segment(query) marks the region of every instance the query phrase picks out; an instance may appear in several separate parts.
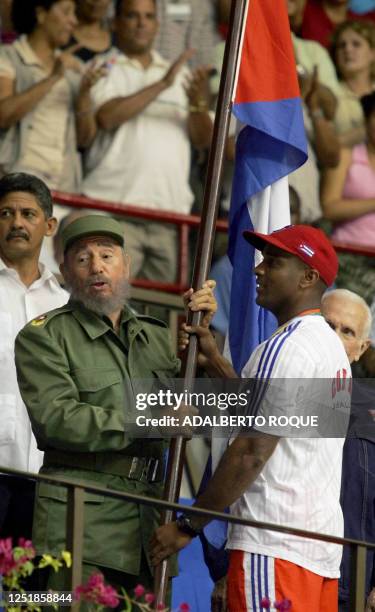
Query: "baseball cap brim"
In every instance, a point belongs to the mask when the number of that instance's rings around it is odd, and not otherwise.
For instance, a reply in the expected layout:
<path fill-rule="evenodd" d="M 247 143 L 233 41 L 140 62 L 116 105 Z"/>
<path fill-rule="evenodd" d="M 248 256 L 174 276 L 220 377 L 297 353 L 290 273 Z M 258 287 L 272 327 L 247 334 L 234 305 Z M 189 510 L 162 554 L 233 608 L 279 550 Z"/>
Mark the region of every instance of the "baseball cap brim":
<path fill-rule="evenodd" d="M 266 245 L 269 244 L 274 246 L 278 248 L 291 254 L 296 255 L 295 250 L 286 246 L 273 235 L 269 235 L 256 232 L 250 230 L 246 230 L 243 232 L 243 236 L 247 242 L 248 242 L 253 246 L 260 251 L 263 251 Z"/>

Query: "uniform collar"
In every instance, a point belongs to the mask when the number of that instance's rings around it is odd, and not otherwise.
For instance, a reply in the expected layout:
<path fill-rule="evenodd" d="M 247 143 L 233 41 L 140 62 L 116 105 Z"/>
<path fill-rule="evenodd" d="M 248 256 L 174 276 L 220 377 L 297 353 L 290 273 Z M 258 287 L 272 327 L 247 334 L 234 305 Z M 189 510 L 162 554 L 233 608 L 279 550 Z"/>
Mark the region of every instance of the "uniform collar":
<path fill-rule="evenodd" d="M 85 330 L 89 337 L 94 340 L 108 332 L 108 330 L 113 330 L 109 323 L 103 318 L 86 308 L 81 304 L 73 300 L 69 300 L 69 304 L 72 308 L 73 315 Z M 122 313 L 120 325 L 129 325 L 129 333 L 132 338 L 139 334 L 143 337 L 144 341 L 148 342 L 148 338 L 146 330 L 131 309 L 127 306 L 125 306 Z"/>

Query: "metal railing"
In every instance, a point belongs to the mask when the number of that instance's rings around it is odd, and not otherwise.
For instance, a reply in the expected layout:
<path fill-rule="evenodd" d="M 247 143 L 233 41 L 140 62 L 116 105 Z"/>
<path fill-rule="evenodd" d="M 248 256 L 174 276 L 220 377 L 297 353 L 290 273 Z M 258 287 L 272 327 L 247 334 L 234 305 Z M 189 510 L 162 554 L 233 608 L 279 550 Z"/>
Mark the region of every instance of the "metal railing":
<path fill-rule="evenodd" d="M 120 499 L 124 501 L 158 508 L 184 512 L 240 525 L 263 529 L 300 537 L 342 545 L 350 545 L 352 550 L 351 559 L 350 612 L 364 612 L 365 596 L 366 556 L 367 548 L 375 549 L 375 543 L 347 538 L 343 538 L 276 524 L 251 520 L 229 514 L 169 502 L 159 499 L 126 492 L 121 492 L 85 482 L 60 478 L 0 467 L 0 472 L 7 474 L 66 487 L 68 489 L 67 502 L 66 549 L 72 553 L 72 565 L 70 569 L 70 584 L 72 592 L 81 583 L 82 577 L 85 491 L 108 497 Z M 71 607 L 72 612 L 79 612 L 79 602 L 75 602 Z"/>
<path fill-rule="evenodd" d="M 136 287 L 179 294 L 189 286 L 189 267 L 188 263 L 189 257 L 189 234 L 191 229 L 198 229 L 201 223 L 201 217 L 197 215 L 187 215 L 125 204 L 93 199 L 82 195 L 53 191 L 53 199 L 55 203 L 74 208 L 98 210 L 114 215 L 175 225 L 178 229 L 179 241 L 178 276 L 176 283 L 165 283 L 141 279 L 132 279 L 132 285 Z M 336 241 L 330 241 L 337 252 L 343 252 L 370 257 L 375 257 L 375 248 Z M 225 234 L 228 230 L 228 222 L 224 219 L 218 219 L 216 225 L 216 231 Z"/>
<path fill-rule="evenodd" d="M 176 226 L 178 230 L 179 243 L 178 252 L 178 277 L 176 283 L 165 283 L 138 278 L 131 281 L 132 289 L 132 299 L 139 304 L 142 312 L 146 315 L 152 306 L 161 307 L 168 311 L 169 326 L 172 334 L 173 345 L 177 348 L 177 327 L 178 316 L 183 312 L 182 299 L 178 296 L 190 286 L 189 271 L 189 236 L 192 229 L 198 229 L 202 218 L 198 215 L 187 215 L 152 209 L 137 206 L 93 199 L 82 195 L 53 191 L 53 197 L 54 203 L 74 208 L 98 210 L 114 215 L 163 223 Z M 331 242 L 337 252 L 343 252 L 370 257 L 375 257 L 375 249 L 336 241 Z M 225 234 L 228 230 L 228 221 L 220 218 L 216 224 L 216 231 Z M 162 317 L 165 318 L 165 310 Z"/>

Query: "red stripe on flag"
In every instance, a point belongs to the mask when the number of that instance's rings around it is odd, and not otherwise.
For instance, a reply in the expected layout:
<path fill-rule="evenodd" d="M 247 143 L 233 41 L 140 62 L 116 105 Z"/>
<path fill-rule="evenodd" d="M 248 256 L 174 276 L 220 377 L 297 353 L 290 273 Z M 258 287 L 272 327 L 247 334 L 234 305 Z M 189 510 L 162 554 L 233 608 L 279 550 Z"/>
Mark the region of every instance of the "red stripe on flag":
<path fill-rule="evenodd" d="M 300 95 L 296 71 L 296 66 L 285 0 L 249 0 L 249 5 L 243 42 L 242 55 L 235 99 L 235 104 L 254 102 L 273 101 L 298 97 Z"/>

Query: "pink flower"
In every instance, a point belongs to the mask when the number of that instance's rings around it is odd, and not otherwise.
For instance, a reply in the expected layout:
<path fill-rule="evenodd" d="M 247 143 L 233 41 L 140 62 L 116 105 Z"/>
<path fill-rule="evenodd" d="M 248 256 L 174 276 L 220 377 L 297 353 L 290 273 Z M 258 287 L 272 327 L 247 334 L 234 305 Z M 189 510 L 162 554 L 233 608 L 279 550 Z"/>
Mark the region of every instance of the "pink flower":
<path fill-rule="evenodd" d="M 156 610 L 165 610 L 166 607 L 164 603 L 162 602 L 158 604 L 156 608 Z"/>
<path fill-rule="evenodd" d="M 263 608 L 268 609 L 268 611 L 271 607 L 271 602 L 269 598 L 268 597 L 264 597 L 260 602 L 260 607 Z"/>
<path fill-rule="evenodd" d="M 155 595 L 152 593 L 146 593 L 145 598 L 146 603 L 148 604 L 152 604 L 155 599 Z"/>
<path fill-rule="evenodd" d="M 179 608 L 179 612 L 190 612 L 190 608 L 189 604 L 184 602 L 185 603 L 180 604 Z"/>
<path fill-rule="evenodd" d="M 12 539 L 11 537 L 3 539 L 0 539 L 0 574 L 7 576 L 12 572 L 12 570 L 16 568 L 17 564 L 13 556 Z"/>
<path fill-rule="evenodd" d="M 87 588 L 93 590 L 98 589 L 100 590 L 104 585 L 104 578 L 103 574 L 99 573 L 92 573 L 87 582 Z"/>
<path fill-rule="evenodd" d="M 117 591 L 111 586 L 104 583 L 104 576 L 100 573 L 94 573 L 89 578 L 86 584 L 76 587 L 74 592 L 75 598 L 112 608 L 116 608 L 119 604 L 119 599 Z"/>
<path fill-rule="evenodd" d="M 120 602 L 117 592 L 112 586 L 108 585 L 104 586 L 103 590 L 99 596 L 98 594 L 98 603 L 104 606 L 111 608 L 116 608 Z"/>
<path fill-rule="evenodd" d="M 7 537 L 9 538 L 0 539 L 0 552 L 6 552 L 10 550 L 12 550 L 12 539 L 11 537 Z"/>
<path fill-rule="evenodd" d="M 137 599 L 137 597 L 141 597 L 145 594 L 145 590 L 146 591 L 144 586 L 140 584 L 139 584 L 135 587 L 134 592 L 134 594 Z"/>
<path fill-rule="evenodd" d="M 78 600 L 82 597 L 80 596 L 85 593 L 85 589 L 82 585 L 78 585 L 80 586 L 75 587 L 74 592 L 74 598 Z"/>
<path fill-rule="evenodd" d="M 22 537 L 18 539 L 18 546 L 22 548 L 29 549 L 33 549 L 34 551 L 34 548 L 31 540 L 28 540 Z"/>

